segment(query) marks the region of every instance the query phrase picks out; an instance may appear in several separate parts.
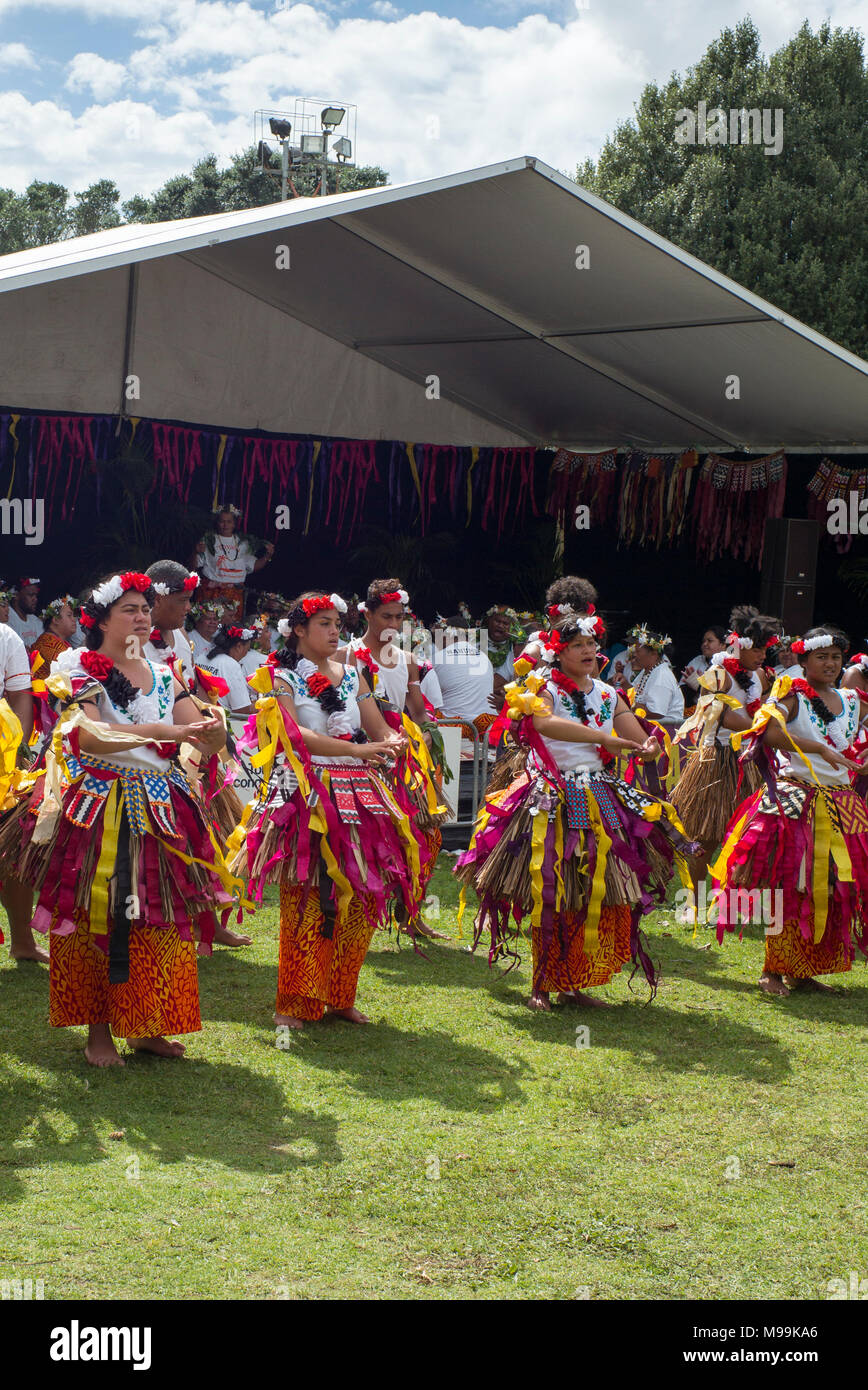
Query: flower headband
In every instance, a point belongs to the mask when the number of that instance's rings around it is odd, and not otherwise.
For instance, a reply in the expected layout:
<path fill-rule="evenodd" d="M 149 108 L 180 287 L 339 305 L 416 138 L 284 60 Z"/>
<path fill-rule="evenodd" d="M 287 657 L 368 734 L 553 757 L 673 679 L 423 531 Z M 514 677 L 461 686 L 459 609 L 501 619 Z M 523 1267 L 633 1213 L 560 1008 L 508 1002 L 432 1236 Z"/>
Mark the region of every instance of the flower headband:
<path fill-rule="evenodd" d="M 237 627 L 239 626 L 231 625 L 224 629 L 225 635 L 233 641 L 251 641 L 256 635 L 256 629 Z"/>
<path fill-rule="evenodd" d="M 799 638 L 791 643 L 791 651 L 799 655 L 808 653 L 816 649 L 839 645 L 837 639 L 828 633 L 823 633 L 807 640 Z"/>
<path fill-rule="evenodd" d="M 190 574 L 184 579 L 180 585 L 171 586 L 162 582 L 154 582 L 153 587 L 156 594 L 163 596 L 185 592 L 192 593 L 198 588 L 200 581 L 198 575 Z"/>
<path fill-rule="evenodd" d="M 133 572 L 126 572 L 119 575 L 115 575 L 95 588 L 86 606 L 96 609 L 107 609 L 121 598 L 124 593 L 133 589 L 145 595 L 151 591 L 153 587 L 151 578 L 145 574 Z M 96 622 L 96 616 L 83 610 L 80 619 L 81 625 L 86 628 L 92 628 Z"/>
<path fill-rule="evenodd" d="M 597 612 L 594 604 L 588 604 L 585 610 L 578 610 L 568 603 L 554 605 L 547 607 L 547 613 L 553 620 L 570 615 L 592 616 Z M 524 615 L 530 617 L 533 615 Z"/>
<path fill-rule="evenodd" d="M 16 580 L 16 591 L 19 591 L 24 588 L 33 586 L 37 587 L 41 585 L 41 580 L 38 578 L 23 577 Z"/>
<path fill-rule="evenodd" d="M 68 594 L 64 596 L 56 598 L 46 605 L 41 614 L 41 621 L 46 625 L 60 616 L 62 610 L 65 605 L 69 605 L 73 612 L 75 612 L 76 601 L 72 595 Z"/>
<path fill-rule="evenodd" d="M 223 513 L 231 513 L 235 518 L 239 518 L 241 515 L 241 511 L 233 504 L 224 504 L 217 507 L 214 513 L 215 517 Z"/>
<path fill-rule="evenodd" d="M 666 646 L 670 645 L 672 640 L 670 636 L 655 633 L 649 630 L 646 625 L 636 626 L 629 630 L 627 637 L 634 639 L 634 644 L 648 647 L 658 652 L 662 652 Z"/>
<path fill-rule="evenodd" d="M 334 609 L 340 614 L 345 614 L 348 606 L 337 592 L 330 595 L 323 595 L 312 598 L 305 599 L 290 612 L 287 617 L 279 620 L 277 626 L 278 633 L 285 638 L 289 638 L 295 625 L 302 623 L 320 611 Z"/>
<path fill-rule="evenodd" d="M 206 614 L 210 614 L 220 618 L 227 609 L 227 605 L 217 601 L 206 599 L 191 607 L 190 614 L 194 621 L 197 621 Z"/>
<path fill-rule="evenodd" d="M 379 596 L 379 602 L 377 606 L 381 606 L 388 603 L 395 603 L 399 602 L 405 607 L 409 605 L 409 594 L 402 588 L 395 591 L 384 593 Z M 363 601 L 356 603 L 357 611 L 365 613 L 370 611 L 367 604 Z M 345 607 L 344 609 L 339 611 L 346 611 Z"/>

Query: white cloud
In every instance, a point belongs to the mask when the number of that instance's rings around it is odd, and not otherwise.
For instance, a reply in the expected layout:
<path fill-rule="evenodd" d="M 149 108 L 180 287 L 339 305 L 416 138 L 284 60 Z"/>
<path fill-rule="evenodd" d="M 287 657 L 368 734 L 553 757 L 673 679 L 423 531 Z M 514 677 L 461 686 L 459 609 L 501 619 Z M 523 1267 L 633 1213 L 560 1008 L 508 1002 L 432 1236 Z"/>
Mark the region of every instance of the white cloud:
<path fill-rule="evenodd" d="M 20 93 L 0 94 L 0 161 L 5 185 L 23 189 L 33 178 L 55 178 L 77 189 L 104 175 L 114 178 L 125 196 L 150 192 L 212 150 L 224 164 L 230 155 L 253 142 L 253 114 L 259 108 L 287 108 L 302 94 L 358 105 L 357 159 L 384 167 L 395 182 L 440 175 L 530 153 L 569 173 L 585 155 L 596 155 L 605 136 L 631 114 L 645 84 L 695 63 L 724 26 L 734 26 L 750 10 L 769 52 L 792 36 L 806 16 L 816 29 L 828 13 L 825 0 L 740 0 L 745 9 L 725 14 L 686 0 L 624 0 L 616 7 L 599 0 L 542 0 L 542 7 L 568 17 L 562 24 L 541 13 L 528 14 L 507 28 L 476 27 L 430 11 L 400 14 L 392 0 L 369 0 L 368 18 L 336 15 L 334 0 L 285 6 L 277 0 L 258 10 L 246 0 L 27 0 L 27 8 L 129 21 L 130 49 L 124 64 L 92 53 L 77 53 L 69 66 L 68 87 L 91 92 L 94 104 L 75 116 L 61 102 L 30 102 Z M 832 0 L 831 23 L 868 27 L 868 0 Z M 0 0 L 0 13 L 21 9 L 24 0 Z M 59 137 L 45 141 L 46 127 Z"/>
<path fill-rule="evenodd" d="M 24 43 L 12 42 L 0 45 L 0 68 L 18 68 L 37 69 L 38 65 L 31 50 Z"/>
<path fill-rule="evenodd" d="M 74 56 L 70 63 L 66 86 L 70 91 L 90 90 L 95 100 L 102 101 L 109 99 L 116 95 L 124 84 L 127 75 L 125 66 L 121 63 L 105 59 L 93 52 L 80 52 Z"/>

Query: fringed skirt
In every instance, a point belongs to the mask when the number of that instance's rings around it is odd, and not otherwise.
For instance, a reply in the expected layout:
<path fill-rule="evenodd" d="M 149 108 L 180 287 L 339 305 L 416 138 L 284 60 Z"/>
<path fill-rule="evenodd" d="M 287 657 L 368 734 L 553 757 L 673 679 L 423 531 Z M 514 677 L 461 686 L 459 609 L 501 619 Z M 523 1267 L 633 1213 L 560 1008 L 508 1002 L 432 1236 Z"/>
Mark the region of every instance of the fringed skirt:
<path fill-rule="evenodd" d="M 601 908 L 629 907 L 631 922 L 631 959 L 641 966 L 654 991 L 656 974 L 640 939 L 640 917 L 662 903 L 675 866 L 686 886 L 689 882 L 686 858 L 698 849 L 689 843 L 671 806 L 625 784 L 609 772 L 596 772 L 589 778 L 563 773 L 556 783 L 550 774 L 523 772 L 508 788 L 487 796 L 468 849 L 458 860 L 454 873 L 477 893 L 480 903 L 475 932 L 475 946 L 487 930 L 490 938 L 489 961 L 505 956 L 518 961 L 515 945 L 522 919 L 528 916 L 538 935 L 533 988 L 542 989 L 553 953 L 563 956 L 570 947 L 559 928 L 584 932 L 583 954 L 592 958 L 600 949 Z"/>
<path fill-rule="evenodd" d="M 671 803 L 675 808 L 689 838 L 702 844 L 710 852 L 722 844 L 730 821 L 739 802 L 760 788 L 763 779 L 754 763 L 740 763 L 737 755 L 729 744 L 724 745 L 714 741 L 712 757 L 702 758 L 698 749 L 686 756 L 686 766 L 671 796 Z"/>
<path fill-rule="evenodd" d="M 46 778 L 40 776 L 28 797 L 5 820 L 0 831 L 0 871 L 32 884 L 38 897 L 32 926 L 59 935 L 71 934 L 85 917 L 94 943 L 107 954 L 119 915 L 128 922 L 143 921 L 153 928 L 175 931 L 181 940 L 199 940 L 201 952 L 209 953 L 219 914 L 227 917 L 234 900 L 226 886 L 230 878 L 199 806 L 180 772 L 159 779 L 160 803 L 150 800 L 148 774 L 128 773 L 108 778 L 106 764 L 90 766 L 69 760 L 77 774 L 63 791 L 60 812 L 37 829 L 37 815 L 42 805 Z"/>
<path fill-rule="evenodd" d="M 868 955 L 868 806 L 850 787 L 818 787 L 797 780 L 780 778 L 773 798 L 764 787 L 741 804 L 730 822 L 722 852 L 712 871 L 716 888 L 722 889 L 718 906 L 718 940 L 745 921 L 763 920 L 766 934 L 766 968 L 776 973 L 809 976 L 849 969 L 857 949 Z M 769 911 L 763 907 L 762 899 L 768 897 Z"/>
<path fill-rule="evenodd" d="M 243 843 L 229 864 L 233 872 L 249 879 L 251 896 L 259 900 L 265 883 L 319 889 L 321 873 L 331 879 L 333 900 L 346 911 L 352 898 L 364 898 L 366 910 L 383 923 L 388 919 L 390 898 L 399 897 L 411 917 L 418 913 L 424 893 L 423 872 L 432 853 L 426 835 L 416 827 L 411 812 L 401 807 L 392 784 L 359 759 L 347 764 L 313 765 L 317 785 L 307 799 L 303 796 L 295 776 L 281 755 L 276 758 L 269 783 L 251 813 Z"/>

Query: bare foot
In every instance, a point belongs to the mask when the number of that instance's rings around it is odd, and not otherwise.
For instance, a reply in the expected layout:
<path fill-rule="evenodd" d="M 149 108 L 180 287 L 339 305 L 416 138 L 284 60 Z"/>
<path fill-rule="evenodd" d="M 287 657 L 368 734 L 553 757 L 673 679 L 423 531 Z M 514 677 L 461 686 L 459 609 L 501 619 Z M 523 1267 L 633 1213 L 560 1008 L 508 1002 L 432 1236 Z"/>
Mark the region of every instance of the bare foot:
<path fill-rule="evenodd" d="M 799 989 L 824 993 L 829 994 L 836 994 L 839 992 L 831 986 L 823 983 L 812 977 L 793 977 L 788 975 L 783 977 L 785 984 L 790 990 Z"/>
<path fill-rule="evenodd" d="M 559 1003 L 579 1007 L 607 1008 L 612 1007 L 611 1003 L 582 991 L 574 991 L 570 993 L 561 992 L 558 997 Z"/>
<path fill-rule="evenodd" d="M 413 936 L 417 934 L 430 939 L 449 939 L 448 933 L 442 932 L 429 927 L 420 919 L 407 925 L 404 929 L 408 935 Z"/>
<path fill-rule="evenodd" d="M 765 993 L 786 997 L 791 993 L 780 974 L 764 973 L 760 980 L 760 987 Z"/>
<path fill-rule="evenodd" d="M 535 1011 L 551 1011 L 551 1006 L 549 996 L 547 992 L 533 992 L 527 1002 L 528 1007 Z"/>
<path fill-rule="evenodd" d="M 249 936 L 239 934 L 225 927 L 218 926 L 213 937 L 213 943 L 233 947 L 237 947 L 252 944 L 253 938 Z"/>
<path fill-rule="evenodd" d="M 275 1013 L 273 1017 L 274 1022 L 277 1027 L 285 1027 L 293 1029 L 301 1029 L 304 1025 L 302 1020 L 294 1016 Z"/>
<path fill-rule="evenodd" d="M 85 1059 L 90 1065 L 98 1067 L 106 1067 L 116 1065 L 125 1066 L 124 1060 L 118 1053 L 107 1024 L 90 1026 L 88 1040 L 84 1050 Z"/>
<path fill-rule="evenodd" d="M 173 1059 L 182 1057 L 186 1050 L 185 1046 L 178 1042 L 171 1042 L 161 1036 L 151 1036 L 140 1038 L 127 1038 L 127 1045 L 135 1051 L 142 1051 L 152 1053 L 160 1057 Z"/>
<path fill-rule="evenodd" d="M 339 1017 L 356 1024 L 365 1024 L 370 1022 L 369 1018 L 354 1007 L 346 1009 L 338 1009 L 330 1007 L 327 1010 L 328 1014 Z"/>
<path fill-rule="evenodd" d="M 10 958 L 17 960 L 30 960 L 40 963 L 49 964 L 49 952 L 43 947 L 34 943 L 30 946 L 10 946 Z"/>

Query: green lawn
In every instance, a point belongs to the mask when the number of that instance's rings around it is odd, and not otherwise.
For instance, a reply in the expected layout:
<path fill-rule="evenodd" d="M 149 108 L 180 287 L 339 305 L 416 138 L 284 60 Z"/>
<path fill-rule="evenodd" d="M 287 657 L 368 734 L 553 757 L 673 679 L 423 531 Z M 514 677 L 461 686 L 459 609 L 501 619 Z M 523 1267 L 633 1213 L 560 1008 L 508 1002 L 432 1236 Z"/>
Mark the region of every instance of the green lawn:
<path fill-rule="evenodd" d="M 457 940 L 429 947 L 427 960 L 380 934 L 362 972 L 358 1002 L 374 1020 L 366 1029 L 338 1023 L 310 1027 L 279 1051 L 271 1021 L 276 981 L 277 907 L 274 897 L 255 919 L 256 946 L 241 952 L 219 950 L 199 967 L 204 1031 L 192 1037 L 183 1063 L 136 1057 L 125 1069 L 99 1073 L 83 1063 L 81 1030 L 48 1030 L 46 969 L 13 965 L 3 947 L 0 988 L 4 1064 L 0 1104 L 0 1278 L 43 1279 L 46 1298 L 265 1298 L 346 1296 L 416 1298 L 826 1298 L 829 1279 L 868 1274 L 868 976 L 859 964 L 833 997 L 766 998 L 755 987 L 762 956 L 761 942 L 692 934 L 661 911 L 649 921 L 652 954 L 665 971 L 657 1001 L 649 1008 L 638 976 L 631 995 L 625 973 L 603 992 L 617 1007 L 591 1014 L 562 1009 L 540 1017 L 523 1008 L 529 968 L 502 977 Z M 442 901 L 441 923 L 455 930 L 452 857 L 444 857 L 431 885 Z M 576 1025 L 590 1024 L 590 1046 L 576 1049 Z"/>

